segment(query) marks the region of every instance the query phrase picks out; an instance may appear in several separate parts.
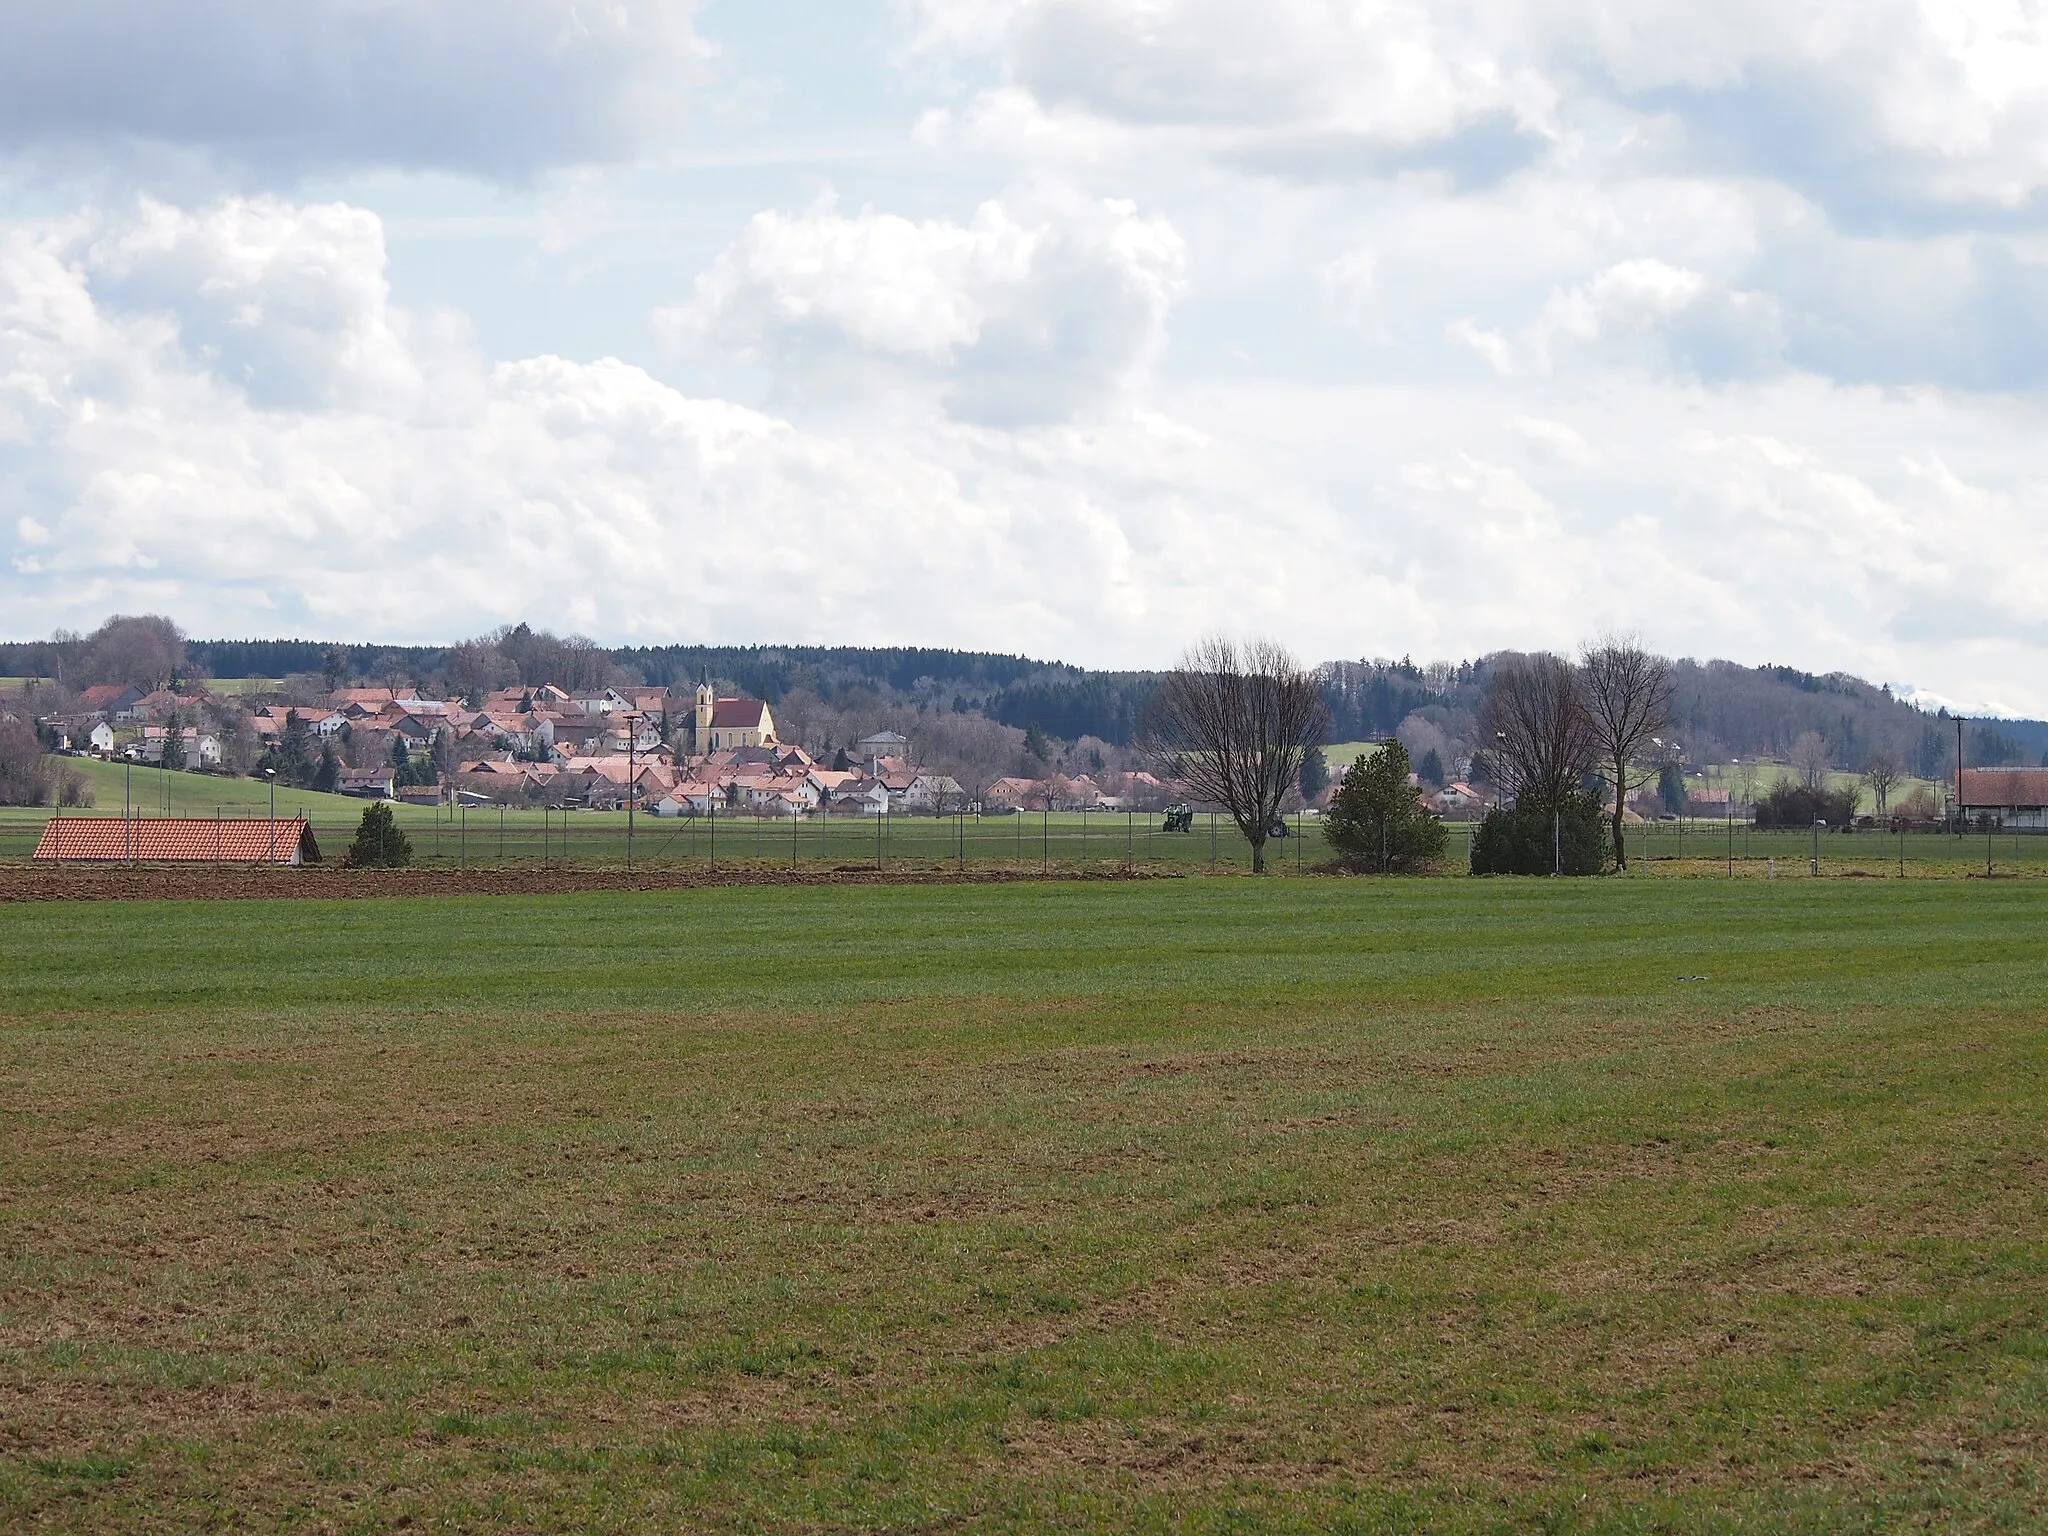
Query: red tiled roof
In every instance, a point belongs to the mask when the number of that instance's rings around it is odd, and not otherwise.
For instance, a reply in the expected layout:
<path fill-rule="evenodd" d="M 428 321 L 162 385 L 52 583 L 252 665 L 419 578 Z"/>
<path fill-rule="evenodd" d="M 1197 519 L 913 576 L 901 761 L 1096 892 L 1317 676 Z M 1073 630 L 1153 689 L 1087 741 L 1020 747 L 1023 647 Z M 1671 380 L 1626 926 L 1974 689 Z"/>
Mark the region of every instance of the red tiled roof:
<path fill-rule="evenodd" d="M 1978 808 L 2039 807 L 2048 806 L 2048 768 L 2010 768 L 1966 769 L 1961 772 L 1960 799 L 1963 806 Z"/>
<path fill-rule="evenodd" d="M 33 859 L 40 861 L 61 861 L 228 862 L 238 863 L 293 862 L 295 853 L 314 863 L 321 855 L 305 817 L 224 819 L 176 818 L 54 817 L 46 823 Z"/>

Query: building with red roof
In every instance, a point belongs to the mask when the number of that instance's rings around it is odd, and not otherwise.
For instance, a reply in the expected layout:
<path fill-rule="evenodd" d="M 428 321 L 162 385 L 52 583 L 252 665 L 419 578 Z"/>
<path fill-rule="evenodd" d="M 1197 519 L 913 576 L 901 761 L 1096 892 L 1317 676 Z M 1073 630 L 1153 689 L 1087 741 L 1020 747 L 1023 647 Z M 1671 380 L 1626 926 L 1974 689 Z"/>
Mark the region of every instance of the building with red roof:
<path fill-rule="evenodd" d="M 717 698 L 709 685 L 696 689 L 695 707 L 690 720 L 689 754 L 695 756 L 730 748 L 758 747 L 776 744 L 775 724 L 769 707 L 764 701 L 740 697 Z"/>
<path fill-rule="evenodd" d="M 1958 777 L 1958 806 L 1966 818 L 1992 817 L 2000 826 L 2012 828 L 2048 828 L 2048 768 L 1997 767 L 1960 770 Z"/>
<path fill-rule="evenodd" d="M 178 862 L 295 865 L 320 862 L 321 853 L 306 817 L 216 819 L 212 818 L 102 817 L 53 817 L 46 823 L 32 859 L 39 862 Z"/>

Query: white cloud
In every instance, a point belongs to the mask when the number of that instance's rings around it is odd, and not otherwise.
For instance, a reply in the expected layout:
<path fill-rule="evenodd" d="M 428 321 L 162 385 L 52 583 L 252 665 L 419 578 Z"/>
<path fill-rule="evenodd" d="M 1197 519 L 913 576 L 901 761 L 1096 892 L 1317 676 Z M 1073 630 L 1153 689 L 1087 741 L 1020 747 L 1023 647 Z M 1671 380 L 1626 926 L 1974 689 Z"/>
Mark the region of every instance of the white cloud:
<path fill-rule="evenodd" d="M 1183 245 L 1170 224 L 1141 216 L 1128 201 L 1092 199 L 1040 186 L 981 206 L 969 222 L 917 221 L 871 211 L 844 216 L 828 198 L 800 214 L 762 213 L 698 280 L 693 302 L 657 314 L 657 328 L 677 348 L 715 348 L 773 364 L 788 385 L 841 382 L 860 395 L 873 390 L 873 373 L 855 365 L 878 363 L 942 391 L 949 409 L 960 419 L 1009 424 L 1063 419 L 1121 393 L 1139 380 L 1162 344 L 1167 311 L 1182 287 Z"/>
<path fill-rule="evenodd" d="M 1590 467 L 1598 462 L 1598 457 L 1582 433 L 1563 422 L 1522 414 L 1514 417 L 1510 424 L 1522 438 L 1529 454 L 1540 462 L 1576 468 Z"/>
<path fill-rule="evenodd" d="M 1991 0 L 1693 4 L 1596 0 L 1088 0 L 903 0 L 919 35 L 896 76 L 863 79 L 858 26 L 709 6 L 699 20 L 758 89 L 759 113 L 695 118 L 689 160 L 658 161 L 707 52 L 687 4 L 325 0 L 280 9 L 168 0 L 95 57 L 79 41 L 114 10 L 0 4 L 13 53 L 1 60 L 0 164 L 20 210 L 64 185 L 143 187 L 65 217 L 0 224 L 0 599 L 17 633 L 163 605 L 201 629 L 440 637 L 521 616 L 607 635 L 986 644 L 1107 663 L 1157 663 L 1206 625 L 1275 629 L 1308 655 L 1468 653 L 1635 625 L 1668 650 L 1847 670 L 2048 711 L 2041 389 L 2048 377 L 2040 12 Z M 280 195 L 208 203 L 148 168 L 180 153 L 241 167 Z M 68 152 L 101 175 L 63 184 L 21 172 Z M 643 367 L 653 311 L 681 392 Z M 645 161 L 509 184 L 558 164 L 638 155 Z M 757 409 L 704 397 L 724 377 Z"/>
<path fill-rule="evenodd" d="M 710 51 L 693 29 L 694 0 L 483 0 L 82 0 L 8 0 L 0 9 L 0 148 L 101 157 L 132 147 L 163 147 L 269 171 L 388 166 L 522 177 L 540 168 L 632 154 L 678 123 L 684 86 L 703 76 Z"/>
<path fill-rule="evenodd" d="M 1689 0 L 1279 0 L 1252 8 L 1226 0 L 921 0 L 919 45 L 928 53 L 981 55 L 999 60 L 1006 90 L 1023 91 L 1048 111 L 1077 111 L 1126 129 L 1199 137 L 1213 152 L 1307 174 L 1372 174 L 1428 163 L 1477 180 L 1570 145 L 1605 114 L 1635 118 L 1643 145 L 1658 143 L 1680 164 L 1704 164 L 1781 178 L 1829 204 L 1861 205 L 1873 200 L 2023 207 L 2048 181 L 2048 14 L 2023 0 L 1826 0 L 1794 6 L 1751 0 L 1704 6 Z M 1021 127 L 1032 120 L 1013 103 L 996 117 Z M 1675 122 L 1676 134 L 1656 133 L 1658 120 Z"/>
<path fill-rule="evenodd" d="M 389 304 L 377 221 L 357 210 L 234 200 L 193 214 L 144 203 L 128 221 L 71 221 L 13 234 L 0 250 L 0 396 L 43 488 L 35 514 L 15 517 L 16 548 L 0 596 L 17 623 L 52 625 L 107 607 L 165 606 L 196 627 L 434 636 L 491 626 L 511 614 L 617 635 L 942 641 L 1135 654 L 1150 634 L 1227 611 L 1211 573 L 1231 564 L 1272 609 L 1293 593 L 1283 561 L 1258 553 L 1262 528 L 1315 519 L 1315 506 L 1254 485 L 1246 467 L 1165 418 L 1120 409 L 1085 426 L 998 432 L 932 417 L 844 434 L 809 429 L 722 401 L 688 398 L 628 364 L 538 357 L 490 366 Z M 299 390 L 267 390 L 239 356 L 191 340 L 258 314 L 286 336 Z M 916 344 L 935 353 L 975 338 L 941 328 Z M 365 355 L 381 374 L 378 388 L 355 389 Z"/>

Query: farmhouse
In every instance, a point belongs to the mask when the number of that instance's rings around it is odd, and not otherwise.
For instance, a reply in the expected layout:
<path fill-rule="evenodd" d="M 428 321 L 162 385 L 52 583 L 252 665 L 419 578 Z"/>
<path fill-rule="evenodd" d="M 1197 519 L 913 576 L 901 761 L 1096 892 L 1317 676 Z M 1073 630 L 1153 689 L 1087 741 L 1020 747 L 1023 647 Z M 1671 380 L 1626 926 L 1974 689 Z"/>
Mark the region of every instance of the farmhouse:
<path fill-rule="evenodd" d="M 855 755 L 871 765 L 876 759 L 891 758 L 908 760 L 910 745 L 908 739 L 893 731 L 883 730 L 862 738 L 855 744 Z"/>
<path fill-rule="evenodd" d="M 1470 785 L 1461 780 L 1447 785 L 1428 797 L 1429 808 L 1444 819 L 1462 821 L 1480 819 L 1486 808 L 1485 798 Z"/>
<path fill-rule="evenodd" d="M 1712 788 L 1697 787 L 1689 789 L 1686 800 L 1685 815 L 1696 818 L 1724 819 L 1733 815 L 1733 805 L 1732 792 L 1726 788 Z"/>
<path fill-rule="evenodd" d="M 2000 826 L 2008 828 L 2048 828 L 2048 768 L 1998 768 L 1962 769 L 1958 776 L 1958 806 L 1965 819 L 1991 818 Z"/>
<path fill-rule="evenodd" d="M 340 794 L 354 797 L 387 800 L 394 799 L 396 794 L 395 773 L 389 766 L 377 768 L 341 770 L 336 788 Z"/>
<path fill-rule="evenodd" d="M 236 819 L 109 817 L 54 817 L 46 823 L 32 859 L 41 862 L 177 862 L 296 865 L 319 862 L 321 855 L 309 823 L 305 817 Z"/>

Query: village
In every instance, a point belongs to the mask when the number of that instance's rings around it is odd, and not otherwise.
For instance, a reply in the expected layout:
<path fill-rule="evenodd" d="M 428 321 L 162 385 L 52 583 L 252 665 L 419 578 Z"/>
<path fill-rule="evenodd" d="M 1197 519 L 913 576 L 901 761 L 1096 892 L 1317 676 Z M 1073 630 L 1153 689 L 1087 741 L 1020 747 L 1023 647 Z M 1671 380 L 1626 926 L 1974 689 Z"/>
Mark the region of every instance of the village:
<path fill-rule="evenodd" d="M 193 772 L 265 775 L 351 797 L 425 805 L 491 805 L 616 810 L 630 806 L 658 817 L 754 816 L 766 818 L 1157 810 L 1187 796 L 1147 771 L 999 776 L 972 783 L 915 760 L 910 739 L 886 728 L 817 756 L 779 738 L 771 705 L 756 698 L 720 695 L 713 688 L 607 687 L 576 695 L 552 685 L 494 690 L 474 702 L 429 697 L 414 687 L 340 687 L 318 704 L 245 703 L 197 685 L 151 690 L 108 684 L 83 690 L 72 709 L 39 722 L 53 751 Z"/>

